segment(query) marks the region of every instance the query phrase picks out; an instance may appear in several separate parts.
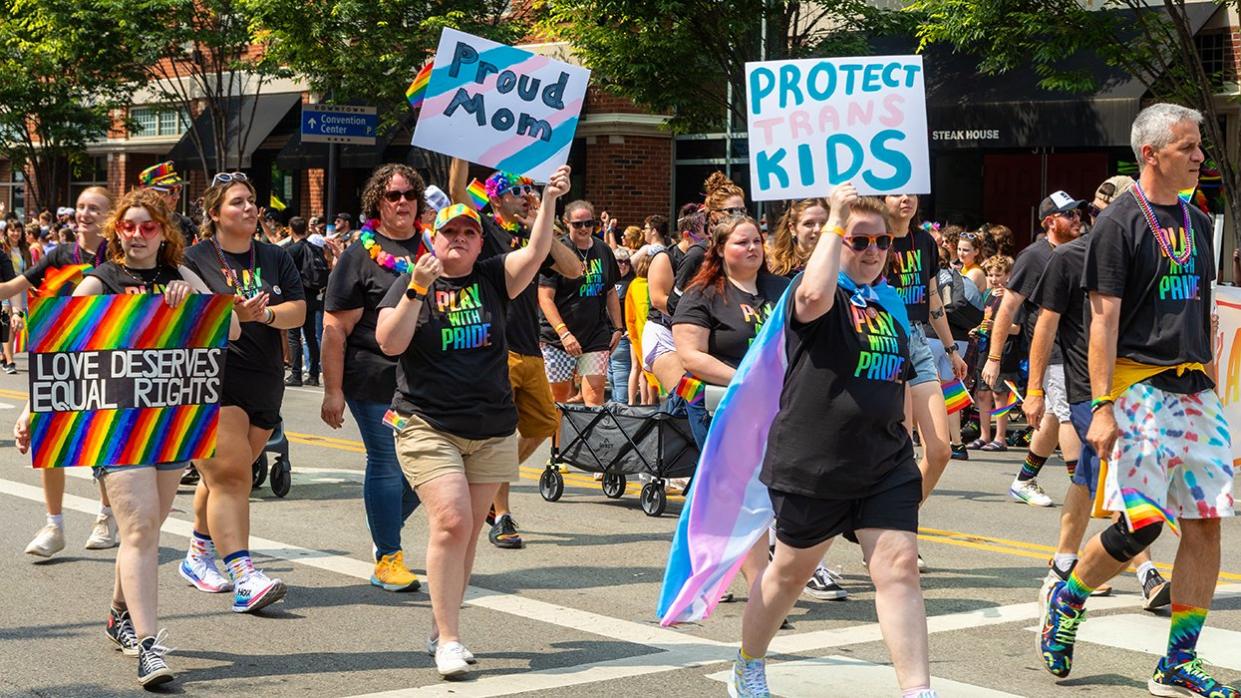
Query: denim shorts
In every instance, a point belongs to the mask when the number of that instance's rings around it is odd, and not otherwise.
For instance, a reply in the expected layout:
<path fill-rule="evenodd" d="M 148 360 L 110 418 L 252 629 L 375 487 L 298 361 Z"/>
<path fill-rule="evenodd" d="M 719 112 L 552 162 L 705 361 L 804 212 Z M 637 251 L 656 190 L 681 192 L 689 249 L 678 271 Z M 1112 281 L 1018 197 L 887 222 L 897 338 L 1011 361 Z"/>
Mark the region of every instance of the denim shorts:
<path fill-rule="evenodd" d="M 94 476 L 100 478 L 112 473 L 124 471 L 153 468 L 159 471 L 178 471 L 183 470 L 191 464 L 187 461 L 172 462 L 153 464 L 119 465 L 95 466 L 92 469 Z"/>
<path fill-rule="evenodd" d="M 939 374 L 935 358 L 926 337 L 923 324 L 914 322 L 910 325 L 909 348 L 913 367 L 915 371 L 915 377 L 908 383 L 912 386 L 933 381 L 939 382 Z"/>

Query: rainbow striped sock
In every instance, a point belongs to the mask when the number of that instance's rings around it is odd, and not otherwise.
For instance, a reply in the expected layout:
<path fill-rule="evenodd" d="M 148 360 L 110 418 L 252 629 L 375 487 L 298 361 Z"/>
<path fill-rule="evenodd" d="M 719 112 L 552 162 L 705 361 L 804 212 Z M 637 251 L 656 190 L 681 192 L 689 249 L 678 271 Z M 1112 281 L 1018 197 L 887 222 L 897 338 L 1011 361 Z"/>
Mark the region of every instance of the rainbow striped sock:
<path fill-rule="evenodd" d="M 1078 461 L 1077 459 L 1074 459 L 1065 461 L 1067 473 L 1070 479 L 1074 477 Z"/>
<path fill-rule="evenodd" d="M 1179 664 L 1196 654 L 1196 646 L 1209 609 L 1173 603 L 1171 611 L 1171 622 L 1167 656 L 1172 664 Z"/>
<path fill-rule="evenodd" d="M 190 542 L 190 550 L 191 556 L 198 558 L 214 558 L 216 554 L 215 546 L 210 536 L 205 535 L 195 530 L 192 534 Z"/>
<path fill-rule="evenodd" d="M 225 557 L 224 561 L 229 577 L 235 584 L 250 574 L 255 570 L 251 559 L 248 550 L 239 550 Z"/>
<path fill-rule="evenodd" d="M 1033 451 L 1029 451 L 1017 479 L 1020 483 L 1037 477 L 1048 457 L 1036 455 Z"/>
<path fill-rule="evenodd" d="M 1064 586 L 1062 587 L 1057 599 L 1062 601 L 1075 608 L 1079 609 L 1084 606 L 1091 593 L 1094 591 L 1094 587 L 1088 586 L 1078 575 L 1075 570 L 1070 575 Z"/>

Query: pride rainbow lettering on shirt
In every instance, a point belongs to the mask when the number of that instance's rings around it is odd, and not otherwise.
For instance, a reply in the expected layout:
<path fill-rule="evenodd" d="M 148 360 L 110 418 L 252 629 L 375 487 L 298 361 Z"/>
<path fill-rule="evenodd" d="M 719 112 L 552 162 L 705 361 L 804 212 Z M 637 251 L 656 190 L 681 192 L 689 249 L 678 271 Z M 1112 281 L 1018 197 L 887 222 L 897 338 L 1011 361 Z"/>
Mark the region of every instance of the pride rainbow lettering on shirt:
<path fill-rule="evenodd" d="M 1166 271 L 1161 269 L 1158 281 L 1159 301 L 1183 301 L 1200 300 L 1200 277 L 1196 269 L 1197 251 L 1183 265 L 1179 265 L 1160 249 L 1160 256 L 1167 260 L 1168 267 Z M 1174 250 L 1183 251 L 1189 243 L 1184 228 L 1178 225 L 1175 229 L 1164 229 L 1164 233 L 1169 235 Z"/>
<path fill-rule="evenodd" d="M 227 270 L 221 268 L 221 273 L 229 287 L 233 289 L 235 293 L 247 299 L 252 298 L 259 294 L 263 289 L 262 268 L 254 268 L 253 274 L 249 269 L 235 270 L 231 269 Z M 239 290 L 234 286 L 233 279 L 234 272 L 242 286 Z"/>
<path fill-rule="evenodd" d="M 919 249 L 904 251 L 898 251 L 893 248 L 892 253 L 894 273 L 890 276 L 889 281 L 907 306 L 919 305 L 927 301 L 927 288 L 923 280 L 923 270 L 927 260 L 923 260 L 923 251 Z"/>
<path fill-rule="evenodd" d="M 865 309 L 849 303 L 849 310 L 853 327 L 858 336 L 860 347 L 854 376 L 868 380 L 888 382 L 900 382 L 906 358 L 901 352 L 897 322 L 891 315 L 880 307 L 869 303 Z"/>
<path fill-rule="evenodd" d="M 604 286 L 604 277 L 602 259 L 599 258 L 589 259 L 585 266 L 585 271 L 582 276 L 581 283 L 578 293 L 580 297 L 596 297 L 601 294 Z"/>
<path fill-rule="evenodd" d="M 753 325 L 754 331 L 754 336 L 748 341 L 751 345 L 761 330 L 764 323 L 770 316 L 773 310 L 773 305 L 769 302 L 756 309 L 751 305 L 743 303 L 739 304 L 743 321 L 748 324 Z"/>
<path fill-rule="evenodd" d="M 476 282 L 468 286 L 455 290 L 436 290 L 434 294 L 436 311 L 443 317 L 446 326 L 441 328 L 441 351 L 447 351 L 474 349 L 491 345 L 490 329 L 492 325 L 490 315 L 482 302 L 480 284 Z"/>

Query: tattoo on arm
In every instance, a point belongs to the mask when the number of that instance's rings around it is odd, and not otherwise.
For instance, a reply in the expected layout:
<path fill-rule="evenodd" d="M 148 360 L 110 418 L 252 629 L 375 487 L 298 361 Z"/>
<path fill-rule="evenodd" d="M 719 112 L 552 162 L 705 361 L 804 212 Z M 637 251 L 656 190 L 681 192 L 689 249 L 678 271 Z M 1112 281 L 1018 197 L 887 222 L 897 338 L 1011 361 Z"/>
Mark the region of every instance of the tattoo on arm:
<path fill-rule="evenodd" d="M 935 308 L 931 310 L 930 314 L 932 318 L 937 320 L 945 316 L 945 311 L 941 308 Z"/>

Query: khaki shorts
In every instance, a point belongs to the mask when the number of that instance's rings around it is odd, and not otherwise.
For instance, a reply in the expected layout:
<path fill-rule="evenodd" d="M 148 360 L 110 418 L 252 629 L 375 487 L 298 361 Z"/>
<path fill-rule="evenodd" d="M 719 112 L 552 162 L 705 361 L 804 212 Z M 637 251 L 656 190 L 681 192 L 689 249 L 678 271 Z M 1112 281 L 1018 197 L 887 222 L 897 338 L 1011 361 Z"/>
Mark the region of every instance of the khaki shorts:
<path fill-rule="evenodd" d="M 416 488 L 440 477 L 455 473 L 462 473 L 470 484 L 505 483 L 518 480 L 517 443 L 513 435 L 480 440 L 472 440 L 437 431 L 417 415 L 410 415 L 406 424 L 395 436 L 395 447 L 402 471 L 411 486 Z"/>
<path fill-rule="evenodd" d="M 518 417 L 518 433 L 524 438 L 544 439 L 552 437 L 558 432 L 559 418 L 545 371 L 544 362 L 541 357 L 529 356 L 510 352 L 508 358 L 509 376 Z"/>

